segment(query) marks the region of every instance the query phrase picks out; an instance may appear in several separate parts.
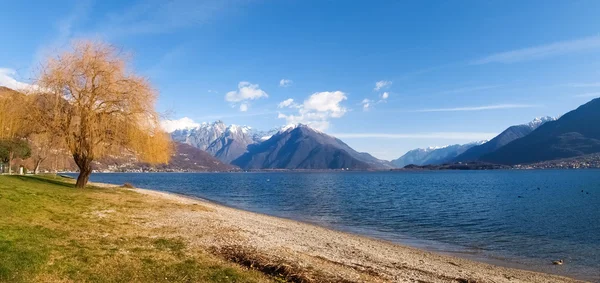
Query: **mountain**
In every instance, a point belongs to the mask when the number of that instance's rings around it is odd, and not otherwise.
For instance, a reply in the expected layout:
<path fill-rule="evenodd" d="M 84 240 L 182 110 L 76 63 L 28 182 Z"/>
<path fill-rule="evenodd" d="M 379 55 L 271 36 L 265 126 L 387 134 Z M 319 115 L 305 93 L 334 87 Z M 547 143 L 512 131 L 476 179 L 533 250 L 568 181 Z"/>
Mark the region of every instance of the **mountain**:
<path fill-rule="evenodd" d="M 174 141 L 184 143 L 205 151 L 223 162 L 228 163 L 240 156 L 247 150 L 248 145 L 260 142 L 268 138 L 270 132 L 261 132 L 255 131 L 250 127 L 246 126 L 230 125 L 228 126 L 221 121 L 217 121 L 213 123 L 203 123 L 199 126 L 194 128 L 180 129 L 173 132 L 171 136 Z"/>
<path fill-rule="evenodd" d="M 478 161 L 481 156 L 488 154 L 497 150 L 510 142 L 528 135 L 540 126 L 550 121 L 556 120 L 556 118 L 545 116 L 547 117 L 536 118 L 532 121 L 526 124 L 511 126 L 495 137 L 491 140 L 481 145 L 473 147 L 464 152 L 453 160 L 455 162 Z"/>
<path fill-rule="evenodd" d="M 231 163 L 247 170 L 252 169 L 340 169 L 344 168 L 355 169 L 388 169 L 394 167 L 388 162 L 380 160 L 366 153 L 357 152 L 340 140 L 304 125 L 299 125 L 288 127 L 283 129 L 264 142 L 249 146 L 247 152 Z"/>
<path fill-rule="evenodd" d="M 540 126 L 530 134 L 519 139 L 513 141 L 493 152 L 485 155 L 480 158 L 481 161 L 502 164 L 523 164 L 579 156 L 593 153 L 600 152 L 600 128 L 597 123 L 600 123 L 600 99 L 595 99 L 564 115 L 557 120 L 548 122 Z"/>
<path fill-rule="evenodd" d="M 145 163 L 139 161 L 134 154 L 125 151 L 119 155 L 109 156 L 103 158 L 92 162 L 93 169 L 97 171 L 114 172 L 164 171 L 165 172 L 206 172 L 225 171 L 240 170 L 236 167 L 222 162 L 206 152 L 192 146 L 186 144 L 174 142 L 174 151 L 168 164 L 159 164 L 153 165 Z M 51 172 L 57 169 L 61 171 L 76 171 L 77 167 L 73 160 L 73 156 L 64 150 L 55 155 L 49 156 L 47 160 L 43 161 L 40 167 L 41 172 Z M 34 164 L 32 159 L 18 160 L 15 166 L 22 165 L 30 170 L 33 170 Z"/>
<path fill-rule="evenodd" d="M 432 147 L 415 149 L 408 152 L 399 158 L 391 161 L 394 166 L 401 168 L 409 164 L 422 166 L 425 165 L 436 165 L 450 162 L 458 156 L 469 149 L 480 145 L 486 141 L 480 141 L 461 145 L 458 144 L 441 147 Z"/>
<path fill-rule="evenodd" d="M 174 151 L 168 164 L 160 164 L 152 165 L 138 161 L 134 155 L 125 153 L 118 156 L 107 157 L 94 162 L 93 166 L 95 170 L 120 171 L 170 171 L 201 172 L 226 171 L 236 170 L 236 167 L 222 162 L 206 152 L 193 146 L 174 141 Z"/>
<path fill-rule="evenodd" d="M 158 170 L 174 170 L 198 172 L 215 171 L 228 171 L 238 169 L 230 164 L 226 164 L 204 151 L 190 145 L 176 142 L 175 145 L 175 151 L 169 163 L 155 166 Z"/>

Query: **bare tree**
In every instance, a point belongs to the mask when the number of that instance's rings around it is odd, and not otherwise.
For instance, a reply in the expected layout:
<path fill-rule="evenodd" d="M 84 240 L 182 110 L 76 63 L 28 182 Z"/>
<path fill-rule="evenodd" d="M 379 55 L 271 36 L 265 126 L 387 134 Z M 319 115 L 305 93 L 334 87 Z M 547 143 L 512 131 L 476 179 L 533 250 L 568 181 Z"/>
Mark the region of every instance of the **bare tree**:
<path fill-rule="evenodd" d="M 172 148 L 168 134 L 160 129 L 157 113 L 154 106 L 156 94 L 146 79 L 127 70 L 127 60 L 118 50 L 111 46 L 103 43 L 83 41 L 74 43 L 70 50 L 55 58 L 48 59 L 36 83 L 42 92 L 34 96 L 35 119 L 43 130 L 60 138 L 72 155 L 79 169 L 76 187 L 83 188 L 87 183 L 92 172 L 92 161 L 110 155 L 117 155 L 125 150 L 135 153 L 141 160 L 151 163 L 167 163 L 170 157 Z"/>
<path fill-rule="evenodd" d="M 31 156 L 33 163 L 34 168 L 33 173 L 38 174 L 39 173 L 40 165 L 52 154 L 63 147 L 61 143 L 61 139 L 54 134 L 45 131 L 39 130 L 37 132 L 30 135 L 29 139 L 31 150 Z"/>

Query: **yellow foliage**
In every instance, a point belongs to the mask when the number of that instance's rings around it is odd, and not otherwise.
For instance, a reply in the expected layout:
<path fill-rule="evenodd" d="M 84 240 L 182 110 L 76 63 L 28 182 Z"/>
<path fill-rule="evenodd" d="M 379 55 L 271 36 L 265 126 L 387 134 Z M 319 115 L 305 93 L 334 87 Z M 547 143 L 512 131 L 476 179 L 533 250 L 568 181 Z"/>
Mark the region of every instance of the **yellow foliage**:
<path fill-rule="evenodd" d="M 127 58 L 115 48 L 109 45 L 97 42 L 82 41 L 74 43 L 72 49 L 55 58 L 50 58 L 41 73 L 37 82 L 40 92 L 35 95 L 36 121 L 40 123 L 40 128 L 59 136 L 72 154 L 82 174 L 78 180 L 78 186 L 84 186 L 91 171 L 91 161 L 110 155 L 117 155 L 124 150 L 132 151 L 143 161 L 154 163 L 166 163 L 171 155 L 172 147 L 169 136 L 160 129 L 155 105 L 156 95 L 148 80 L 127 70 Z"/>
<path fill-rule="evenodd" d="M 21 137 L 24 133 L 27 124 L 25 123 L 26 115 L 26 102 L 25 95 L 11 89 L 0 87 L 0 139 L 9 139 L 17 137 Z"/>

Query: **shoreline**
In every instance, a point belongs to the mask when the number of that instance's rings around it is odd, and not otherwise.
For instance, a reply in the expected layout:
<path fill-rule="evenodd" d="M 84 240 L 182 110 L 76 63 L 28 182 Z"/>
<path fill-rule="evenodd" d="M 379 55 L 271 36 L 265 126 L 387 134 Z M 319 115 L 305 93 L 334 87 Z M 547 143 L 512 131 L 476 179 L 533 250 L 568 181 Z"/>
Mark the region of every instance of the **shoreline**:
<path fill-rule="evenodd" d="M 214 252 L 221 253 L 225 249 L 228 253 L 223 255 L 234 261 L 240 261 L 240 254 L 230 258 L 232 251 L 249 251 L 255 256 L 274 259 L 278 262 L 304 270 L 311 270 L 319 276 L 317 282 L 336 282 L 343 279 L 349 282 L 398 282 L 419 280 L 429 282 L 586 282 L 553 274 L 516 268 L 510 262 L 469 256 L 408 246 L 387 240 L 373 238 L 352 232 L 335 230 L 312 223 L 272 216 L 240 209 L 197 197 L 148 189 L 136 188 L 130 190 L 151 197 L 192 207 L 200 206 L 206 209 L 199 213 L 182 210 L 156 216 L 154 226 L 167 227 L 176 235 Z M 194 238 L 195 230 L 207 227 L 215 233 L 212 237 Z M 112 184 L 90 183 L 102 187 L 119 187 Z"/>

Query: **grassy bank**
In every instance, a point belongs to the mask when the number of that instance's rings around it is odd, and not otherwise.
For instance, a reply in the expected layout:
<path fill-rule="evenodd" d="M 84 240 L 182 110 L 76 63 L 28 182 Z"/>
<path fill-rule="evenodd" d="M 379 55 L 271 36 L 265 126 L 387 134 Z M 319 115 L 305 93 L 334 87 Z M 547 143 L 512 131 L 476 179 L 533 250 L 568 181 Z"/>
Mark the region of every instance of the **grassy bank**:
<path fill-rule="evenodd" d="M 144 219 L 137 217 L 151 210 L 166 209 L 184 204 L 170 203 L 160 203 L 147 200 L 143 195 L 124 189 L 89 188 L 81 190 L 74 189 L 73 185 L 61 179 L 19 176 L 0 176 L 0 282 L 273 282 L 273 280 L 255 271 L 250 271 L 221 259 L 197 247 L 189 246 L 180 238 L 170 236 L 158 227 L 144 226 Z M 194 205 L 193 211 L 206 210 L 202 206 Z"/>

